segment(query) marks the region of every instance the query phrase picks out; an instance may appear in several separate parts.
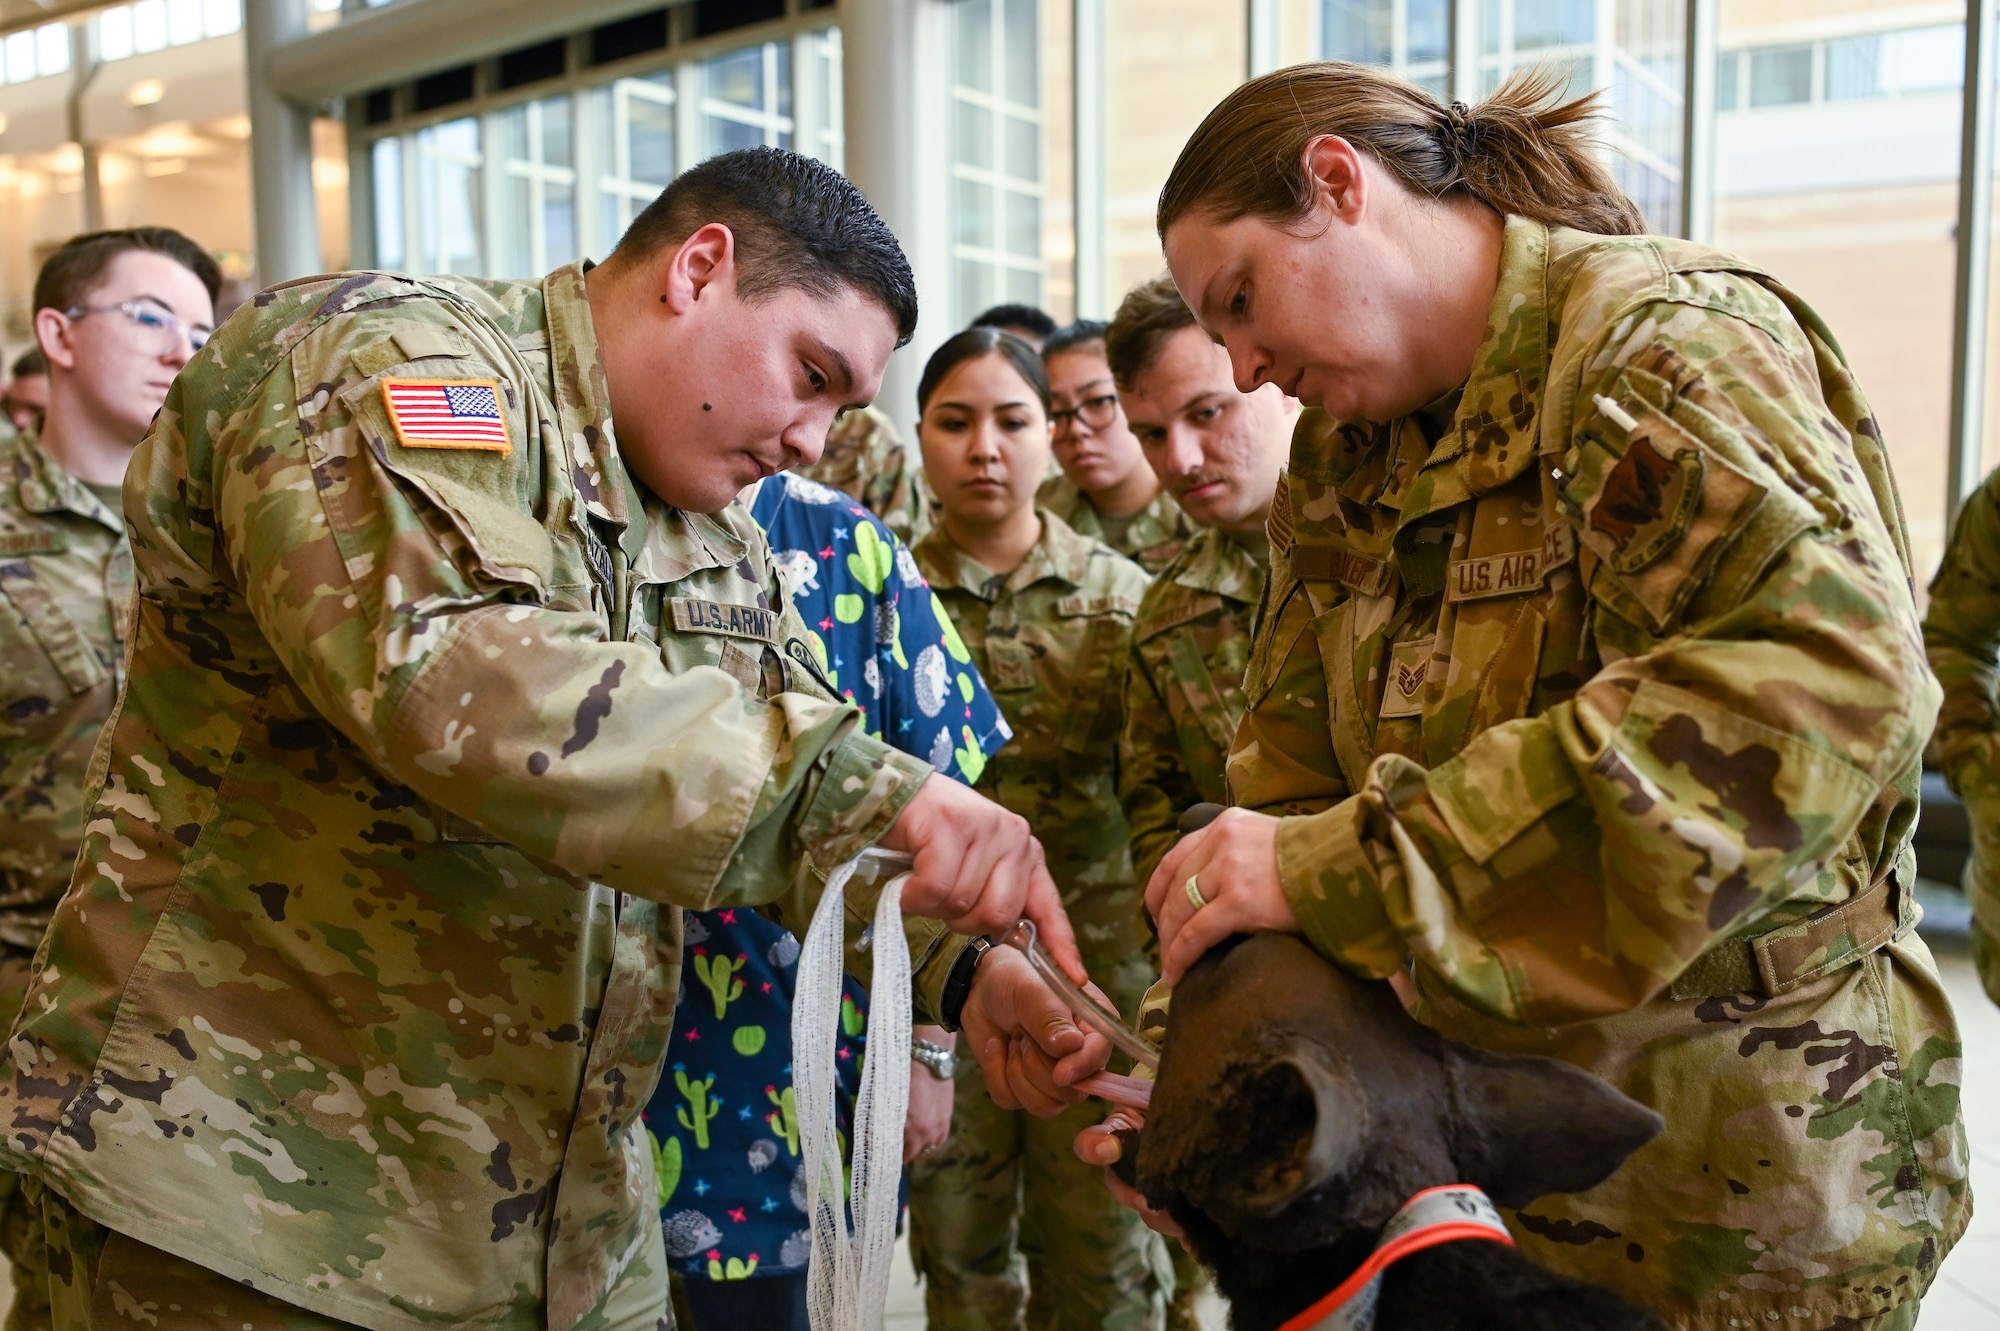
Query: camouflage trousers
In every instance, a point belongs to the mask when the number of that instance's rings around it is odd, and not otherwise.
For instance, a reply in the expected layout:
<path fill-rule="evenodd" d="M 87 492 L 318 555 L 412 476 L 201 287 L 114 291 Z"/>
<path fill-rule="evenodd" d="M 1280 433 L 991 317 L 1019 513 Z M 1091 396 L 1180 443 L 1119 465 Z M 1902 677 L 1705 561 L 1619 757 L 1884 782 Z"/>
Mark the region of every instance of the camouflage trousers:
<path fill-rule="evenodd" d="M 10 1262 L 13 1299 L 4 1323 L 4 1331 L 49 1331 L 52 1325 L 48 1297 L 47 1260 L 38 1211 L 28 1203 L 20 1176 L 0 1170 L 0 1251 Z M 29 987 L 33 953 L 27 949 L 0 942 L 0 1032 L 11 1030 Z"/>
<path fill-rule="evenodd" d="M 976 1064 L 967 1058 L 960 1071 L 951 1136 L 943 1148 L 912 1167 L 910 1198 L 912 1260 L 925 1285 L 929 1331 L 1006 1331 L 1024 1326 L 1040 1331 L 1160 1331 L 1173 1279 L 1162 1239 L 1110 1196 L 1100 1169 L 1077 1160 L 1071 1145 L 1076 1132 L 1103 1118 L 1105 1106 L 1087 1101 L 1050 1120 L 998 1108 L 987 1093 Z"/>
<path fill-rule="evenodd" d="M 1962 885 L 1973 912 L 1974 923 L 1971 935 L 1974 961 L 1987 996 L 2000 1003 L 2000 789 L 1994 789 L 1984 778 L 1983 769 L 1973 776 L 1961 772 L 1957 778 L 1971 830 L 1972 853 L 1965 866 Z"/>

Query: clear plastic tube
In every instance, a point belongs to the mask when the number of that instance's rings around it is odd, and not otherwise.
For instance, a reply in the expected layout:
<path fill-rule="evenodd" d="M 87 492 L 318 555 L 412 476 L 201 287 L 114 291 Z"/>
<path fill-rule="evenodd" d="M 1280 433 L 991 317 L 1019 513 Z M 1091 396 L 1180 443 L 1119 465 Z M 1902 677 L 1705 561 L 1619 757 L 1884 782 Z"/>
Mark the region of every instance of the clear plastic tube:
<path fill-rule="evenodd" d="M 1156 1071 L 1159 1066 L 1159 1055 L 1152 1045 L 1128 1026 L 1113 1012 L 1108 1012 L 1069 978 L 1040 945 L 1034 921 L 1023 918 L 1001 939 L 1001 943 L 1013 946 L 1023 953 L 1044 983 L 1086 1024 L 1105 1036 L 1114 1047 L 1144 1067 Z"/>

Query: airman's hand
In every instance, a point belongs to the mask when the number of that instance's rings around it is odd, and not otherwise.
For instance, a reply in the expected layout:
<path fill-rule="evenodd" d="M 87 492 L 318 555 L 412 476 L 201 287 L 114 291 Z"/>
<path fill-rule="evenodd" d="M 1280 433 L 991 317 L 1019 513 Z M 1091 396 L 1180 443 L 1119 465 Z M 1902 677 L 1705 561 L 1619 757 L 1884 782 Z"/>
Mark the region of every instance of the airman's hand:
<path fill-rule="evenodd" d="M 1299 923 L 1279 881 L 1276 847 L 1278 818 L 1234 808 L 1225 810 L 1204 828 L 1181 838 L 1162 861 L 1148 885 L 1145 900 L 1159 931 L 1164 982 L 1174 985 L 1211 946 L 1237 933 L 1264 931 L 1298 932 Z M 1198 908 L 1186 885 L 1193 878 L 1205 904 Z"/>
<path fill-rule="evenodd" d="M 1078 1025 L 1073 1014 L 1040 979 L 1020 951 L 1000 945 L 985 953 L 961 1013 L 961 1052 L 968 1050 L 978 1059 L 992 1097 L 1003 1109 L 1025 1108 L 1040 1117 L 1051 1117 L 1086 1096 L 1073 1084 L 1106 1068 L 1112 1051 L 1105 1036 Z M 1093 989 L 1092 993 L 1108 1008 L 1112 1005 Z"/>

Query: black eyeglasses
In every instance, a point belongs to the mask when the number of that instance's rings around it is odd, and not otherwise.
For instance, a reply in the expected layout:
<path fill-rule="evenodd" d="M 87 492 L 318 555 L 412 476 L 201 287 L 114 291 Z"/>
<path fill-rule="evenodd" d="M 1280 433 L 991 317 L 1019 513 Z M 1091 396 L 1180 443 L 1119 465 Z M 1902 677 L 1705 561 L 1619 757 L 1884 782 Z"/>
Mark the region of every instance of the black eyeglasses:
<path fill-rule="evenodd" d="M 1078 421 L 1092 429 L 1100 430 L 1108 427 L 1116 417 L 1118 400 L 1115 394 L 1105 394 L 1087 398 L 1074 408 L 1051 412 L 1050 420 L 1055 432 L 1060 433 L 1073 427 Z"/>

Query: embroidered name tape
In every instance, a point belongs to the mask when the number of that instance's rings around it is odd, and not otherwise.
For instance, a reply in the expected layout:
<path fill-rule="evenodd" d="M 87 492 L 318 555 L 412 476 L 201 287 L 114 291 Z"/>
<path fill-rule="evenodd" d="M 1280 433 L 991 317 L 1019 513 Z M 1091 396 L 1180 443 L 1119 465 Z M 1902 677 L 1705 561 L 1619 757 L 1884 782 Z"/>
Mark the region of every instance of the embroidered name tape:
<path fill-rule="evenodd" d="M 776 646 L 778 612 L 757 607 L 714 602 L 698 598 L 678 597 L 670 601 L 674 627 L 681 632 L 706 632 L 755 640 Z"/>
<path fill-rule="evenodd" d="M 1294 576 L 1304 581 L 1331 581 L 1343 584 L 1358 594 L 1372 596 L 1380 595 L 1387 591 L 1395 572 L 1388 561 L 1349 550 L 1326 546 L 1294 546 L 1288 559 Z"/>
<path fill-rule="evenodd" d="M 494 379 L 389 378 L 382 381 L 384 401 L 399 441 L 406 448 L 435 448 L 511 452 L 511 444 L 501 407 L 500 384 Z"/>
<path fill-rule="evenodd" d="M 0 531 L 0 557 L 17 557 L 30 555 L 64 553 L 67 549 L 66 537 L 61 533 L 50 529 L 29 531 Z"/>
<path fill-rule="evenodd" d="M 1519 594 L 1540 588 L 1551 573 L 1574 557 L 1574 541 L 1568 526 L 1559 523 L 1545 529 L 1541 545 L 1536 548 L 1452 561 L 1449 568 L 1446 592 L 1448 601 L 1456 602 Z"/>

